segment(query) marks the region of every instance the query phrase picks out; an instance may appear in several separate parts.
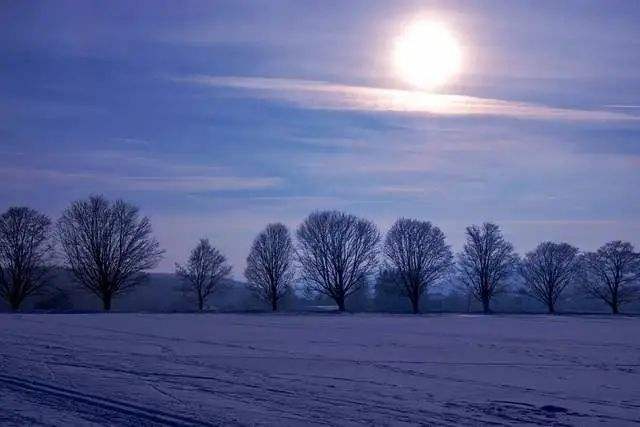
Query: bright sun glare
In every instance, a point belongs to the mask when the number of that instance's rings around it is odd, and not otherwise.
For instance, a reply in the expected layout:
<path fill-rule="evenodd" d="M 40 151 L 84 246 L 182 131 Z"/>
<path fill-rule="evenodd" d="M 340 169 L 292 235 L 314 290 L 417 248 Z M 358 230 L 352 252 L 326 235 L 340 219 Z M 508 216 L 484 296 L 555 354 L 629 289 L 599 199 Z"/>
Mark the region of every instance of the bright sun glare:
<path fill-rule="evenodd" d="M 398 72 L 405 81 L 421 89 L 433 89 L 446 83 L 459 72 L 461 65 L 461 50 L 458 42 L 445 25 L 439 23 L 426 21 L 418 21 L 408 26 L 405 31 L 396 41 L 394 53 L 394 61 Z"/>

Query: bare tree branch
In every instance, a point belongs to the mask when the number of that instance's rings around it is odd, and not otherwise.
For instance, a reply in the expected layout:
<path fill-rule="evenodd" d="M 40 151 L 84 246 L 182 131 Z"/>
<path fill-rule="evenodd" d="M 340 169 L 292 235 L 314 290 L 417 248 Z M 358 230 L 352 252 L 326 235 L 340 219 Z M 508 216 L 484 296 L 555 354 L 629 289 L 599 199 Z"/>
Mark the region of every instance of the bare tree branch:
<path fill-rule="evenodd" d="M 366 283 L 376 264 L 380 234 L 372 222 L 339 211 L 312 212 L 297 230 L 298 245 L 297 250 L 297 258 L 301 268 L 302 278 L 309 290 L 321 293 L 334 299 L 340 311 L 345 311 L 345 300 Z"/>
<path fill-rule="evenodd" d="M 25 207 L 12 207 L 0 216 L 0 296 L 8 302 L 12 310 L 18 310 L 25 298 L 35 294 L 48 284 L 54 256 L 54 248 L 51 230 L 51 222 L 48 217 L 32 209 Z"/>
<path fill-rule="evenodd" d="M 58 222 L 58 234 L 65 256 L 67 264 L 78 283 L 102 299 L 104 310 L 110 310 L 112 298 L 122 294 L 145 281 L 147 276 L 144 271 L 155 267 L 160 260 L 164 251 L 160 250 L 158 242 L 153 238 L 150 220 L 146 217 L 139 218 L 138 208 L 121 200 L 117 200 L 112 204 L 102 196 L 92 196 L 88 199 L 76 201 L 67 208 Z"/>
<path fill-rule="evenodd" d="M 397 284 L 402 294 L 410 299 L 414 313 L 418 313 L 421 296 L 432 286 L 442 279 L 452 265 L 453 256 L 450 248 L 446 243 L 444 234 L 439 228 L 434 226 L 429 222 L 400 218 L 392 227 L 387 234 L 384 246 L 384 253 L 388 262 L 396 272 Z"/>
<path fill-rule="evenodd" d="M 247 259 L 247 266 L 245 272 L 245 276 L 248 282 L 248 288 L 255 293 L 258 297 L 271 304 L 272 311 L 278 311 L 278 301 L 288 293 L 294 277 L 294 271 L 293 266 L 295 250 L 288 229 L 283 224 L 277 223 L 268 225 L 254 240 L 250 253 Z"/>
<path fill-rule="evenodd" d="M 228 277 L 233 267 L 227 264 L 226 259 L 216 248 L 211 245 L 208 239 L 201 239 L 198 244 L 191 252 L 186 267 L 176 263 L 176 274 L 182 279 L 186 286 L 186 290 L 196 295 L 198 303 L 198 309 L 202 311 L 209 296 L 217 290 L 222 280 Z"/>

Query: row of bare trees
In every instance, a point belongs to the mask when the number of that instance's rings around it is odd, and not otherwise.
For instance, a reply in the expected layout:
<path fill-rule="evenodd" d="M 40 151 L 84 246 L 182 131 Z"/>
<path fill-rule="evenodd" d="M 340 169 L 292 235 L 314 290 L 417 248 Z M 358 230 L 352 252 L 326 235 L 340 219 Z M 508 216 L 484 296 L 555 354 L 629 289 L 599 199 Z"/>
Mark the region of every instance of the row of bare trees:
<path fill-rule="evenodd" d="M 640 296 L 640 255 L 629 242 L 615 241 L 607 243 L 594 252 L 580 253 L 579 249 L 567 243 L 543 242 L 520 259 L 515 252 L 512 244 L 506 241 L 499 227 L 492 223 L 485 223 L 480 226 L 473 225 L 466 228 L 466 240 L 454 266 L 451 262 L 451 254 L 439 229 L 428 222 L 400 219 L 392 228 L 385 243 L 386 258 L 393 261 L 392 277 L 399 277 L 401 288 L 412 302 L 413 311 L 417 312 L 418 300 L 424 291 L 439 280 L 446 278 L 458 284 L 480 302 L 485 313 L 489 313 L 491 301 L 496 295 L 506 292 L 510 284 L 520 281 L 526 293 L 546 306 L 549 313 L 554 313 L 560 296 L 570 286 L 578 286 L 590 296 L 601 299 L 610 307 L 613 313 L 619 313 L 621 305 L 632 301 Z M 422 232 L 396 233 L 402 224 L 413 224 Z M 417 271 L 429 271 L 432 279 L 416 280 Z M 406 248 L 408 239 L 404 234 L 409 234 L 415 238 L 408 252 Z M 425 241 L 416 237 L 434 229 Z M 424 266 L 422 270 L 415 267 L 420 264 Z"/>
<path fill-rule="evenodd" d="M 559 298 L 568 286 L 580 286 L 588 295 L 599 298 L 609 305 L 613 313 L 618 313 L 621 305 L 629 302 L 640 295 L 640 256 L 629 242 L 611 241 L 594 252 L 581 253 L 578 249 L 566 243 L 544 242 L 520 259 L 497 225 L 489 223 L 467 227 L 465 245 L 455 259 L 443 232 L 430 222 L 404 218 L 397 219 L 383 240 L 374 223 L 336 210 L 310 214 L 296 231 L 297 245 L 295 249 L 286 229 L 282 224 L 271 225 L 257 237 L 247 262 L 246 278 L 251 286 L 277 309 L 277 300 L 284 295 L 293 279 L 293 267 L 298 266 L 298 278 L 310 291 L 327 296 L 334 300 L 340 311 L 345 310 L 347 299 L 368 283 L 376 271 L 394 283 L 401 294 L 409 299 L 413 312 L 418 314 L 421 299 L 431 288 L 445 281 L 453 282 L 462 287 L 481 303 L 485 313 L 491 312 L 491 300 L 497 295 L 506 291 L 511 283 L 520 281 L 529 295 L 544 304 L 550 313 L 554 313 Z M 285 242 L 284 246 L 271 243 L 269 229 L 278 228 L 278 239 Z M 380 248 L 383 256 L 382 269 L 378 263 Z M 284 266 L 278 269 L 265 267 L 271 265 Z M 256 269 L 264 273 L 256 277 Z"/>
<path fill-rule="evenodd" d="M 92 196 L 87 199 L 74 202 L 63 213 L 55 227 L 48 217 L 32 209 L 24 207 L 12 207 L 0 216 L 0 296 L 4 298 L 13 310 L 17 310 L 26 298 L 37 293 L 52 279 L 56 259 L 55 242 L 60 244 L 65 265 L 79 284 L 100 298 L 105 310 L 109 310 L 113 299 L 138 285 L 146 279 L 145 270 L 154 268 L 160 260 L 163 253 L 153 236 L 150 222 L 147 217 L 140 217 L 137 207 L 119 200 L 112 203 L 101 196 Z"/>
<path fill-rule="evenodd" d="M 400 294 L 408 298 L 414 313 L 419 312 L 421 298 L 435 286 L 447 281 L 462 287 L 481 303 L 485 312 L 490 312 L 492 299 L 515 281 L 522 283 L 527 293 L 541 302 L 553 313 L 561 294 L 570 286 L 580 286 L 590 295 L 601 299 L 610 306 L 613 313 L 618 313 L 621 305 L 640 296 L 640 256 L 629 242 L 615 241 L 609 242 L 596 251 L 583 253 L 567 243 L 544 242 L 520 259 L 497 225 L 489 223 L 467 227 L 465 244 L 455 258 L 442 231 L 430 222 L 404 218 L 398 219 L 383 239 L 375 224 L 368 220 L 338 211 L 319 211 L 309 215 L 297 229 L 295 245 L 288 229 L 282 224 L 269 224 L 253 241 L 244 274 L 249 289 L 276 310 L 295 282 L 301 283 L 309 293 L 324 295 L 334 300 L 340 311 L 345 311 L 348 298 L 365 287 L 377 273 L 394 284 Z M 146 271 L 157 266 L 163 253 L 153 235 L 149 218 L 140 216 L 137 207 L 119 200 L 112 203 L 100 195 L 71 203 L 55 225 L 46 216 L 28 208 L 10 208 L 0 218 L 0 294 L 13 309 L 18 309 L 25 298 L 40 291 L 50 278 L 55 259 L 54 239 L 60 244 L 64 264 L 78 283 L 101 299 L 104 310 L 110 310 L 113 299 L 146 280 Z M 176 264 L 176 275 L 181 278 L 186 290 L 195 295 L 200 310 L 204 309 L 208 299 L 230 275 L 232 269 L 223 254 L 206 239 L 201 239 L 184 265 Z"/>

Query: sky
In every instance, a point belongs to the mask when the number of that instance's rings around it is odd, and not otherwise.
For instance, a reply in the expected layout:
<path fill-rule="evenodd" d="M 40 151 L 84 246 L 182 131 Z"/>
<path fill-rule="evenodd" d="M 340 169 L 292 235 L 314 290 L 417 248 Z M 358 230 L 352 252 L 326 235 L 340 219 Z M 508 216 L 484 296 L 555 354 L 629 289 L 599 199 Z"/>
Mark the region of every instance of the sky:
<path fill-rule="evenodd" d="M 317 209 L 338 209 L 369 218 L 384 232 L 400 216 L 429 220 L 443 230 L 455 251 L 462 247 L 466 225 L 496 221 L 521 254 L 532 249 L 542 240 L 565 241 L 591 251 L 609 240 L 620 239 L 640 244 L 640 1 L 612 1 L 255 1 L 220 2 L 99 1 L 0 2 L 0 208 L 24 204 L 57 218 L 69 203 L 94 193 L 130 201 L 152 220 L 154 232 L 167 254 L 156 271 L 173 271 L 174 262 L 183 262 L 200 237 L 208 237 L 234 264 L 234 277 L 241 279 L 247 252 L 255 235 L 269 222 L 281 221 L 294 230 L 307 214 Z M 462 60 L 460 71 L 444 85 L 425 92 L 401 79 L 392 59 L 397 38 L 416 20 L 442 22 L 458 39 Z"/>

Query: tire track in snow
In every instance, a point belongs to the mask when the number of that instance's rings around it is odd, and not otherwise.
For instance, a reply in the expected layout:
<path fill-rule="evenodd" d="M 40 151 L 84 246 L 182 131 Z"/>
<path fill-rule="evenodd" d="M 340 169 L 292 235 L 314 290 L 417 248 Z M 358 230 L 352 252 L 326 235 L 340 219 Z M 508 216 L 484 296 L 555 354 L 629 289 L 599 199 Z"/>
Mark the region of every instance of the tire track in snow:
<path fill-rule="evenodd" d="M 228 425 L 228 421 L 215 423 L 202 421 L 197 419 L 165 412 L 108 398 L 82 393 L 48 384 L 6 375 L 0 373 L 0 382 L 7 386 L 17 388 L 25 389 L 29 391 L 51 395 L 112 411 L 143 421 L 157 423 L 162 425 L 177 426 L 197 426 L 210 427 L 223 425 Z"/>

